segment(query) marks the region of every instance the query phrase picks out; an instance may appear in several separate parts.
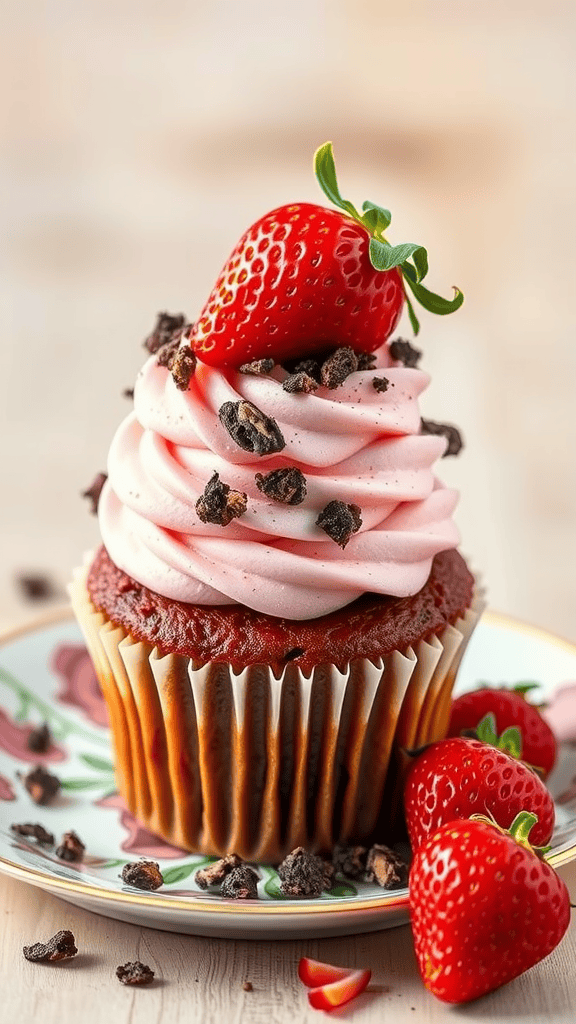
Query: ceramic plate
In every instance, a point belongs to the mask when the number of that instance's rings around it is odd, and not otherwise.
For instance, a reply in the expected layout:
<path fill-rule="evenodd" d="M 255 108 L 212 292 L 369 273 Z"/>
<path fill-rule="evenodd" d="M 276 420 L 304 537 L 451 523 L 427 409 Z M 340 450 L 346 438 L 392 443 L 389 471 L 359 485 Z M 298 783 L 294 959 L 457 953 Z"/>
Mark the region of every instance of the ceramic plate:
<path fill-rule="evenodd" d="M 168 846 L 141 826 L 126 809 L 115 788 L 106 710 L 79 631 L 66 609 L 3 638 L 0 648 L 0 871 L 40 887 L 88 910 L 134 923 L 171 931 L 227 937 L 266 938 L 312 937 L 370 931 L 407 922 L 407 889 L 387 892 L 378 887 L 342 879 L 319 899 L 295 901 L 283 898 L 273 866 L 260 866 L 259 900 L 239 904 L 201 890 L 194 884 L 194 872 L 209 859 Z M 576 647 L 534 628 L 487 612 L 474 633 L 459 674 L 458 689 L 472 688 L 480 679 L 495 683 L 537 679 L 542 686 L 535 698 L 544 700 L 559 684 L 576 679 Z M 576 774 L 576 748 L 565 748 L 550 783 L 557 801 L 557 826 L 552 843 L 551 862 L 556 866 L 576 857 L 576 796 L 571 782 Z M 53 851 L 13 835 L 10 824 L 32 821 L 42 823 L 58 840 L 63 832 L 74 828 L 86 845 L 85 861 L 78 866 L 58 860 Z M 54 806 L 40 807 L 34 805 L 17 775 L 42 762 L 62 780 L 62 795 Z M 144 893 L 126 886 L 119 877 L 123 865 L 144 856 L 159 861 L 166 884 L 156 893 Z M 55 742 L 41 757 L 28 750 L 29 731 L 46 720 Z"/>

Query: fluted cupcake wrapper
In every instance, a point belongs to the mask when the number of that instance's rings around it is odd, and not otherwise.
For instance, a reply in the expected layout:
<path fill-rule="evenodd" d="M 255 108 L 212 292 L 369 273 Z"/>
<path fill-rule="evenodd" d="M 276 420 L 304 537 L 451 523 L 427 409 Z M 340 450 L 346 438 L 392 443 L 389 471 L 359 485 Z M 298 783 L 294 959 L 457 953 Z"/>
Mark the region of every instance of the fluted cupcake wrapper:
<path fill-rule="evenodd" d="M 469 611 L 439 635 L 376 662 L 355 659 L 343 673 L 334 665 L 318 665 L 309 676 L 290 663 L 278 678 L 267 665 L 248 666 L 238 673 L 225 663 L 195 664 L 190 658 L 175 654 L 160 655 L 156 647 L 136 639 L 94 607 L 86 587 L 88 565 L 75 571 L 69 594 L 109 709 L 119 789 L 132 813 L 147 827 L 174 845 L 214 856 L 234 852 L 251 861 L 275 863 L 300 844 L 313 851 L 330 850 L 336 842 L 361 841 L 377 831 L 381 840 L 391 836 L 391 823 L 399 808 L 403 783 L 402 749 L 418 747 L 446 735 L 451 696 L 456 670 L 484 605 L 478 587 Z"/>

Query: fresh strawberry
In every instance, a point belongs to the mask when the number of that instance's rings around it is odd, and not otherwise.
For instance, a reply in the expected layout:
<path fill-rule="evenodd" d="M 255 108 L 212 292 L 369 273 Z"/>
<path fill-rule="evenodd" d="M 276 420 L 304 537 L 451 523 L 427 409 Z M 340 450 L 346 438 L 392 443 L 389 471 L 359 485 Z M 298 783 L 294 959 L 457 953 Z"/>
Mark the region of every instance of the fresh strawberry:
<path fill-rule="evenodd" d="M 315 1008 L 329 1011 L 344 1005 L 362 993 L 366 988 L 371 978 L 371 970 L 358 970 L 350 973 L 342 979 L 309 990 L 308 997 L 310 1005 Z"/>
<path fill-rule="evenodd" d="M 348 977 L 353 973 L 353 969 L 349 968 L 342 968 L 317 961 L 307 957 L 302 957 L 299 962 L 298 973 L 300 979 L 307 987 L 314 988 L 323 986 Z"/>
<path fill-rule="evenodd" d="M 415 333 L 419 326 L 411 302 L 405 292 L 406 283 L 422 306 L 438 314 L 448 314 L 462 305 L 463 297 L 457 288 L 451 301 L 433 294 L 421 284 L 429 265 L 424 247 L 410 243 L 392 247 L 383 235 L 392 220 L 389 211 L 365 201 L 362 213 L 340 196 L 330 142 L 325 144 L 315 154 L 315 170 L 320 186 L 339 211 L 307 203 L 284 205 L 261 218 L 245 232 L 225 265 L 189 337 L 196 355 L 209 365 L 237 367 L 251 361 L 272 356 L 278 362 L 344 344 L 369 352 L 382 345 L 397 325 L 405 299 Z"/>
<path fill-rule="evenodd" d="M 417 851 L 412 863 L 409 882 L 410 913 L 418 966 L 425 985 L 438 998 L 451 1003 L 463 1003 L 483 995 L 518 976 L 548 955 L 559 943 L 569 924 L 570 900 L 565 884 L 548 864 L 537 856 L 528 840 L 530 828 L 536 820 L 534 815 L 522 813 L 513 822 L 509 834 L 486 820 L 453 821 L 436 830 Z"/>
<path fill-rule="evenodd" d="M 459 737 L 437 741 L 416 758 L 408 774 L 404 796 L 406 822 L 412 847 L 415 851 L 433 831 L 448 821 L 468 818 L 474 814 L 489 814 L 499 826 L 507 829 L 519 811 L 528 811 L 538 816 L 538 824 L 534 827 L 533 842 L 542 847 L 551 839 L 555 816 L 554 805 L 551 795 L 538 775 L 524 763 L 493 747 L 470 738 Z"/>
<path fill-rule="evenodd" d="M 535 684 L 519 684 L 513 689 L 501 688 L 497 689 L 485 687 L 462 695 L 453 701 L 448 736 L 458 736 L 466 732 L 480 730 L 477 737 L 484 742 L 493 742 L 501 748 L 518 757 L 538 770 L 545 779 L 556 762 L 557 748 L 554 734 L 536 707 L 526 700 L 526 694 Z M 492 715 L 495 722 L 489 721 L 494 738 L 490 737 L 486 722 L 487 715 Z M 496 742 L 498 732 L 502 734 Z"/>

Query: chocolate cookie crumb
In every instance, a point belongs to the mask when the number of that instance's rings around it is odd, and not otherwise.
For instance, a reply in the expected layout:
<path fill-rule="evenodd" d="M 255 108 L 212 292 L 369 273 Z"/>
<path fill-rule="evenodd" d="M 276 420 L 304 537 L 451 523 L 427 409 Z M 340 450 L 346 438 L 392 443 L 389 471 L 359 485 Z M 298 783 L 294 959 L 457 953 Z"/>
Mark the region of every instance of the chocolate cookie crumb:
<path fill-rule="evenodd" d="M 253 986 L 251 982 L 249 981 L 245 981 L 243 985 L 243 990 L 246 992 L 252 992 L 253 990 Z"/>
<path fill-rule="evenodd" d="M 61 787 L 60 779 L 50 773 L 42 765 L 37 765 L 26 774 L 17 773 L 34 802 L 39 805 L 45 805 L 50 803 L 58 793 Z"/>
<path fill-rule="evenodd" d="M 256 484 L 259 490 L 269 498 L 290 505 L 297 505 L 303 502 L 307 494 L 306 480 L 301 471 L 296 467 L 289 467 L 275 470 L 264 475 L 259 473 L 255 477 Z"/>
<path fill-rule="evenodd" d="M 233 869 L 224 879 L 221 888 L 221 895 L 226 898 L 237 899 L 258 899 L 257 885 L 258 881 L 258 876 L 255 871 L 246 865 L 243 864 Z"/>
<path fill-rule="evenodd" d="M 91 514 L 97 515 L 99 501 L 102 490 L 107 478 L 107 474 L 101 472 L 97 474 L 92 483 L 86 491 L 82 492 L 81 496 L 90 500 L 91 504 L 90 510 Z"/>
<path fill-rule="evenodd" d="M 341 874 L 350 879 L 358 879 L 362 877 L 366 869 L 367 853 L 367 849 L 362 846 L 351 846 L 339 844 L 334 848 L 332 861 L 336 872 Z"/>
<path fill-rule="evenodd" d="M 196 884 L 201 888 L 205 890 L 212 885 L 219 885 L 230 872 L 243 864 L 242 860 L 237 854 L 233 853 L 222 858 L 211 864 L 199 869 L 194 876 Z"/>
<path fill-rule="evenodd" d="M 305 653 L 305 649 L 300 647 L 296 647 L 285 653 L 284 658 L 285 661 L 291 661 L 296 659 L 300 657 Z"/>
<path fill-rule="evenodd" d="M 354 350 L 349 347 L 339 347 L 323 362 L 321 369 L 321 383 L 329 389 L 334 389 L 341 385 L 351 373 L 357 371 L 358 367 L 358 359 Z"/>
<path fill-rule="evenodd" d="M 195 371 L 197 359 L 194 353 L 190 347 L 182 344 L 178 349 L 170 367 L 173 379 L 177 389 L 184 391 L 188 390 L 191 379 Z"/>
<path fill-rule="evenodd" d="M 233 490 L 219 479 L 219 475 L 216 471 L 206 485 L 203 493 L 197 501 L 195 506 L 197 515 L 202 522 L 217 525 L 224 527 L 229 525 L 232 520 L 241 516 L 246 512 L 247 504 L 247 497 L 245 493 Z"/>
<path fill-rule="evenodd" d="M 291 373 L 283 382 L 282 386 L 285 391 L 290 394 L 295 394 L 299 393 L 308 394 L 312 393 L 318 389 L 319 383 L 305 372 Z"/>
<path fill-rule="evenodd" d="M 321 870 L 323 879 L 323 891 L 330 891 L 334 884 L 336 871 L 332 862 L 321 856 L 316 856 Z"/>
<path fill-rule="evenodd" d="M 285 449 L 285 440 L 275 420 L 267 416 L 249 401 L 225 402 L 219 410 L 219 417 L 223 425 L 237 445 L 244 450 L 261 456 L 275 453 Z"/>
<path fill-rule="evenodd" d="M 338 500 L 331 500 L 317 517 L 316 524 L 344 550 L 351 536 L 359 530 L 362 525 L 361 510 L 356 504 L 347 504 Z"/>
<path fill-rule="evenodd" d="M 390 382 L 388 378 L 384 377 L 373 377 L 372 384 L 375 390 L 379 393 L 385 393 L 388 389 Z"/>
<path fill-rule="evenodd" d="M 160 347 L 157 352 L 157 365 L 171 370 L 180 345 L 180 338 L 176 336 L 173 340 L 169 341 Z"/>
<path fill-rule="evenodd" d="M 28 749 L 36 753 L 46 753 L 50 746 L 51 742 L 51 734 L 47 723 L 45 721 L 43 725 L 31 731 L 28 737 L 27 742 Z"/>
<path fill-rule="evenodd" d="M 56 596 L 56 589 L 52 580 L 48 575 L 41 573 L 18 573 L 15 578 L 15 582 L 25 599 L 32 602 L 45 600 Z"/>
<path fill-rule="evenodd" d="M 461 433 L 454 425 L 441 423 L 421 418 L 421 433 L 440 436 L 444 436 L 448 442 L 447 448 L 442 457 L 455 456 L 459 454 L 464 445 Z"/>
<path fill-rule="evenodd" d="M 163 876 L 160 871 L 158 863 L 152 861 L 143 860 L 129 863 L 123 867 L 121 875 L 122 880 L 127 884 L 139 889 L 150 891 L 154 891 L 164 884 Z"/>
<path fill-rule="evenodd" d="M 314 359 L 310 358 L 308 359 L 300 360 L 293 364 L 287 364 L 286 367 L 291 373 L 303 373 L 314 379 L 319 385 L 321 377 L 321 363 Z"/>
<path fill-rule="evenodd" d="M 117 967 L 116 971 L 116 975 L 120 982 L 125 985 L 146 985 L 151 983 L 154 978 L 154 971 L 148 966 L 139 961 L 134 961 Z"/>
<path fill-rule="evenodd" d="M 262 359 L 243 364 L 239 368 L 239 372 L 243 374 L 260 376 L 264 376 L 268 374 L 273 370 L 275 363 L 273 359 L 269 358 Z"/>
<path fill-rule="evenodd" d="M 408 866 L 396 853 L 385 845 L 376 844 L 369 849 L 366 866 L 365 881 L 377 884 L 386 889 L 393 889 L 407 885 L 408 879 Z"/>
<path fill-rule="evenodd" d="M 75 831 L 71 830 L 63 834 L 60 843 L 55 852 L 56 856 L 60 859 L 69 862 L 81 862 L 84 856 L 85 846 Z"/>
<path fill-rule="evenodd" d="M 423 353 L 413 346 L 409 341 L 402 339 L 398 339 L 391 342 L 389 346 L 390 357 L 396 361 L 402 362 L 405 367 L 412 368 L 416 368 Z"/>
<path fill-rule="evenodd" d="M 173 315 L 166 312 L 160 312 L 157 316 L 157 321 L 152 333 L 146 338 L 143 344 L 150 354 L 154 354 L 163 346 L 170 342 L 176 332 L 181 333 L 186 323 L 186 319 L 183 314 Z"/>
<path fill-rule="evenodd" d="M 368 352 L 355 350 L 355 354 L 357 358 L 358 364 L 357 369 L 360 371 L 369 370 L 374 368 L 376 363 L 376 355 L 372 352 Z"/>
<path fill-rule="evenodd" d="M 283 894 L 292 898 L 312 898 L 320 896 L 324 888 L 324 872 L 321 858 L 309 853 L 303 847 L 298 847 L 286 856 L 278 868 L 278 874 L 281 880 L 281 890 Z"/>
<path fill-rule="evenodd" d="M 129 400 L 133 400 L 134 398 L 134 388 L 127 388 L 122 391 L 122 397 L 123 397 Z"/>
<path fill-rule="evenodd" d="M 35 839 L 37 843 L 47 846 L 52 846 L 55 841 L 54 835 L 38 823 L 23 823 L 21 824 L 11 824 L 11 830 L 16 834 L 25 837 L 30 837 Z"/>
<path fill-rule="evenodd" d="M 23 954 L 26 959 L 33 962 L 54 962 L 74 957 L 78 952 L 73 933 L 68 930 L 61 930 L 54 935 L 47 943 L 36 943 L 30 946 L 23 947 Z"/>

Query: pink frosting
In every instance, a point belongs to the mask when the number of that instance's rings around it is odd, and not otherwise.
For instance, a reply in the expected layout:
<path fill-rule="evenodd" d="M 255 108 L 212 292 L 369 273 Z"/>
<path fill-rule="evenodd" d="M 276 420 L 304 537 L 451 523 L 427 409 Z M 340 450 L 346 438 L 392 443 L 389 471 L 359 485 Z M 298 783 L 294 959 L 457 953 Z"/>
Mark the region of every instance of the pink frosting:
<path fill-rule="evenodd" d="M 321 388 L 313 394 L 288 394 L 280 384 L 286 373 L 277 366 L 272 377 L 257 377 L 198 364 L 188 392 L 181 392 L 154 355 L 147 361 L 136 382 L 134 412 L 124 420 L 113 439 L 108 462 L 109 478 L 100 498 L 99 517 L 103 541 L 113 561 L 138 582 L 167 597 L 185 602 L 214 605 L 240 603 L 269 614 L 294 619 L 313 618 L 345 606 L 366 591 L 402 597 L 415 593 L 426 583 L 434 555 L 459 543 L 452 517 L 458 494 L 440 484 L 431 469 L 446 447 L 445 438 L 419 434 L 420 416 L 417 399 L 430 380 L 422 370 L 393 366 L 384 347 L 377 355 L 391 386 L 382 394 L 373 387 L 374 370 L 355 372 L 336 390 Z M 235 443 L 219 420 L 218 411 L 224 402 L 246 399 L 278 423 L 287 444 L 282 453 L 263 457 L 244 451 Z M 225 528 L 200 522 L 194 506 L 215 470 L 226 484 L 248 495 L 247 511 Z M 288 506 L 269 500 L 256 488 L 255 473 L 296 465 L 307 479 L 307 496 L 300 506 Z M 361 507 L 362 525 L 343 550 L 315 524 L 320 512 L 333 498 Z"/>

